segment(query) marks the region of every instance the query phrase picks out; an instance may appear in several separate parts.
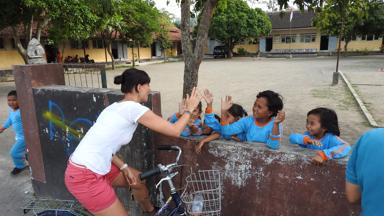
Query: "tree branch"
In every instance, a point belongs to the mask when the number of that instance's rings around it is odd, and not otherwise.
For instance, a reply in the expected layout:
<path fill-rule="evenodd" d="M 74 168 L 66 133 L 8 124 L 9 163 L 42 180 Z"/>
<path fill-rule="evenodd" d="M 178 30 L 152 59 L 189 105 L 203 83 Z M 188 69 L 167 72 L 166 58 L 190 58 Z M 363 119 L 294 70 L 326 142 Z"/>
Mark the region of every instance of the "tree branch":
<path fill-rule="evenodd" d="M 195 61 L 196 64 L 200 64 L 202 60 L 204 53 L 204 47 L 206 46 L 207 42 L 208 34 L 211 23 L 211 22 L 213 15 L 213 11 L 217 4 L 218 4 L 218 0 L 207 0 L 204 4 L 203 9 L 201 13 L 201 18 L 200 23 L 198 27 L 198 29 L 196 41 L 196 45 L 194 51 L 194 53 L 196 57 Z"/>

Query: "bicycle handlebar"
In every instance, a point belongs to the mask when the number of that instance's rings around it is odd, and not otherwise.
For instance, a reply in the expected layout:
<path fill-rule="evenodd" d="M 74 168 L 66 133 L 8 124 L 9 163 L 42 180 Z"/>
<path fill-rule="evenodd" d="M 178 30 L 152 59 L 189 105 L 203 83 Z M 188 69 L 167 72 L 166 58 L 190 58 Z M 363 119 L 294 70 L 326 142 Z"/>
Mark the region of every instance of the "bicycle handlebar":
<path fill-rule="evenodd" d="M 154 175 L 156 175 L 160 173 L 161 173 L 161 169 L 158 167 L 157 167 L 153 169 L 140 174 L 140 176 L 139 176 L 141 180 L 144 180 Z"/>
<path fill-rule="evenodd" d="M 170 150 L 175 151 L 179 151 L 180 150 L 179 147 L 175 146 L 161 145 L 163 146 L 159 146 L 158 149 L 159 150 L 163 150 L 167 151 Z"/>

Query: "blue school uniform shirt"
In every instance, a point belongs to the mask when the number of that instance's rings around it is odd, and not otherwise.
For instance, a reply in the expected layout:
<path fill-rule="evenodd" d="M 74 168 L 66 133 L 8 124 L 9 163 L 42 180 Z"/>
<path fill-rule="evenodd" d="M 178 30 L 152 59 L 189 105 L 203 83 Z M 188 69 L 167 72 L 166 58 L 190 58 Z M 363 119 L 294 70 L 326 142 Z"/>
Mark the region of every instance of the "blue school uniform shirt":
<path fill-rule="evenodd" d="M 351 183 L 359 186 L 361 191 L 361 216 L 384 216 L 384 161 L 384 128 L 380 128 L 371 130 L 364 134 L 357 142 L 354 146 L 352 154 L 348 162 L 346 173 L 346 180 Z"/>
<path fill-rule="evenodd" d="M 273 127 L 275 118 L 274 117 L 266 124 L 262 126 L 257 125 L 255 120 L 253 116 L 248 116 L 241 119 L 234 123 L 222 126 L 222 131 L 221 129 L 223 135 L 233 135 L 241 133 L 245 133 L 245 140 L 249 142 L 258 142 L 265 143 L 268 148 L 274 149 L 278 149 L 280 146 L 280 141 L 282 133 L 282 126 L 283 125 L 279 124 L 279 135 L 273 135 L 272 132 Z"/>
<path fill-rule="evenodd" d="M 222 139 L 230 140 L 232 139 L 232 135 L 223 135 L 221 131 L 222 129 L 222 127 L 220 123 L 215 117 L 213 113 L 206 113 L 204 117 L 204 124 L 205 124 L 209 127 L 215 132 L 220 133 Z M 235 134 L 235 136 L 242 142 L 246 140 L 246 138 L 245 133 L 244 133 Z"/>
<path fill-rule="evenodd" d="M 321 146 L 317 146 L 312 144 L 306 144 L 306 139 L 316 140 L 316 137 L 310 135 L 310 134 L 307 130 L 304 134 L 300 134 L 296 133 L 290 135 L 289 138 L 290 143 L 295 144 L 297 144 L 302 147 L 322 151 L 327 158 L 328 159 L 335 159 L 342 158 L 348 155 L 351 149 L 350 145 L 335 135 L 330 133 L 327 133 L 319 140 L 322 145 Z"/>
<path fill-rule="evenodd" d="M 185 128 L 180 135 L 180 136 L 184 137 L 188 137 L 192 135 L 200 136 L 202 133 L 202 122 L 200 118 L 196 118 L 193 124 L 198 128 L 198 132 L 195 134 L 191 134 L 191 128 L 188 126 L 185 127 Z M 170 121 L 173 125 L 176 121 L 177 123 L 178 118 L 175 112 L 169 119 L 169 123 Z"/>
<path fill-rule="evenodd" d="M 15 132 L 15 139 L 18 140 L 24 140 L 24 134 L 22 122 L 21 118 L 20 109 L 15 110 L 11 109 L 9 109 L 9 114 L 8 119 L 4 122 L 3 126 L 4 128 L 8 128 L 12 125 Z"/>

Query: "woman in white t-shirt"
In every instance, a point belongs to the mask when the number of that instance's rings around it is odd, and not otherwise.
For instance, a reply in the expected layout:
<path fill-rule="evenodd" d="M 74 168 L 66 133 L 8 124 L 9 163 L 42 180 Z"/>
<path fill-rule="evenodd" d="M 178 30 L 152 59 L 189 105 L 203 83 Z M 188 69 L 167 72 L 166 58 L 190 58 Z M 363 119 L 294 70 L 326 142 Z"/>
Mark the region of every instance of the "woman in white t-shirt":
<path fill-rule="evenodd" d="M 123 100 L 112 104 L 104 109 L 101 113 L 96 122 L 89 130 L 83 138 L 70 158 L 68 164 L 65 174 L 65 183 L 67 188 L 78 201 L 93 214 L 99 216 L 124 216 L 128 215 L 124 207 L 115 194 L 113 187 L 127 187 L 131 189 L 136 201 L 138 201 L 140 205 L 145 212 L 154 212 L 154 207 L 150 201 L 148 191 L 144 183 L 139 180 L 139 171 L 129 166 L 120 159 L 115 154 L 122 146 L 130 142 L 138 124 L 139 123 L 155 131 L 169 136 L 178 137 L 186 126 L 190 118 L 192 112 L 197 106 L 200 101 L 200 97 L 194 88 L 190 96 L 187 95 L 185 102 L 185 112 L 174 125 L 155 114 L 141 103 L 147 102 L 148 96 L 150 92 L 150 78 L 146 72 L 136 69 L 126 69 L 121 76 L 115 77 L 114 84 L 121 84 L 121 91 L 125 94 Z"/>

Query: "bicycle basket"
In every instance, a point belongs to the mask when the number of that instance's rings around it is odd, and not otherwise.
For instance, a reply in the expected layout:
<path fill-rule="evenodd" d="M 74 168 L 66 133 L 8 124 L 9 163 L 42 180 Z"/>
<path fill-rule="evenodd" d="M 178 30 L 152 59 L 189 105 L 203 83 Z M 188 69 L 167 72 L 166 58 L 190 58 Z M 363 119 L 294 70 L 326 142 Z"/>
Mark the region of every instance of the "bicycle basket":
<path fill-rule="evenodd" d="M 220 172 L 217 170 L 200 170 L 195 173 L 193 173 L 186 177 L 186 187 L 182 195 L 182 200 L 185 204 L 187 213 L 193 216 L 195 212 L 192 211 L 194 203 L 196 206 L 196 202 L 194 202 L 195 197 L 198 196 L 202 197 L 202 203 L 203 203 L 201 212 L 197 212 L 199 216 L 219 216 L 221 211 L 221 183 Z"/>

